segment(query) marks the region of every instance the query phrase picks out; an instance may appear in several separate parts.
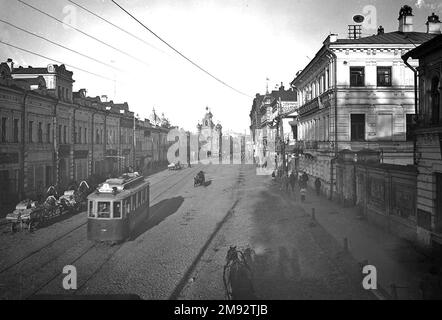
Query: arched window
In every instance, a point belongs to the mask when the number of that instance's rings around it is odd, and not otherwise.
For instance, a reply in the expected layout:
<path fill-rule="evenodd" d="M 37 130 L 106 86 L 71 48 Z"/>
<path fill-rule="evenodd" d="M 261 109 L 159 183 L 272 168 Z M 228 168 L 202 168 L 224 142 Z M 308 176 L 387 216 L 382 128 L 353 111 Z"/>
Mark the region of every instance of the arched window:
<path fill-rule="evenodd" d="M 440 107 L 440 101 L 439 82 L 439 78 L 436 76 L 432 78 L 431 85 L 431 104 L 432 124 L 439 124 L 440 122 L 440 114 L 441 116 Z"/>

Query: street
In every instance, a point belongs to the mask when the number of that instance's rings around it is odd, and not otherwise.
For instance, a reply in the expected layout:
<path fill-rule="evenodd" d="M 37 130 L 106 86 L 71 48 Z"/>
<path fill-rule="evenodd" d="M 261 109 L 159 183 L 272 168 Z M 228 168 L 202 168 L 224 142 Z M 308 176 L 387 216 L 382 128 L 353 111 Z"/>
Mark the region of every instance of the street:
<path fill-rule="evenodd" d="M 150 217 L 134 231 L 129 241 L 116 245 L 97 244 L 86 240 L 86 213 L 78 214 L 37 230 L 31 234 L 24 232 L 13 234 L 4 226 L 0 237 L 2 244 L 0 251 L 0 299 L 21 299 L 42 295 L 99 295 L 130 294 L 146 299 L 225 299 L 225 291 L 222 280 L 222 272 L 228 247 L 253 248 L 253 285 L 258 299 L 376 299 L 375 295 L 362 288 L 362 275 L 357 261 L 349 254 L 345 252 L 340 241 L 329 234 L 320 223 L 312 223 L 309 208 L 309 199 L 302 205 L 294 200 L 294 196 L 280 189 L 280 185 L 269 176 L 257 176 L 255 167 L 250 165 L 210 165 L 206 166 L 195 166 L 178 171 L 164 171 L 151 176 L 151 200 Z M 63 277 L 62 270 L 65 265 L 76 266 L 78 280 L 77 291 L 68 291 L 62 288 Z M 206 173 L 206 186 L 193 187 L 193 177 L 201 169 Z"/>

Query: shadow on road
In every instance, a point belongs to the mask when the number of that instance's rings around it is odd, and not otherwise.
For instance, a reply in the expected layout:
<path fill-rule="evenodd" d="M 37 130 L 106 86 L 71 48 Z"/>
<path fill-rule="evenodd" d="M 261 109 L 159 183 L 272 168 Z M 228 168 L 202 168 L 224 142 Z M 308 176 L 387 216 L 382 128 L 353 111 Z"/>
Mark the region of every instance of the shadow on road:
<path fill-rule="evenodd" d="M 202 185 L 205 187 L 207 187 L 211 185 L 212 181 L 213 180 L 207 180 L 209 181 L 204 181 L 206 182 Z"/>
<path fill-rule="evenodd" d="M 137 239 L 141 235 L 150 229 L 154 227 L 159 224 L 168 217 L 176 212 L 180 207 L 184 201 L 184 198 L 180 196 L 181 197 L 175 197 L 170 199 L 166 199 L 161 201 L 150 208 L 149 217 L 139 224 L 131 233 L 129 241 L 133 241 Z"/>
<path fill-rule="evenodd" d="M 58 223 L 68 219 L 76 215 L 84 213 L 84 211 L 78 212 L 74 212 L 64 211 L 66 212 L 62 214 L 53 218 L 43 221 L 39 223 L 38 224 L 36 228 L 37 230 L 46 228 L 56 223 Z"/>

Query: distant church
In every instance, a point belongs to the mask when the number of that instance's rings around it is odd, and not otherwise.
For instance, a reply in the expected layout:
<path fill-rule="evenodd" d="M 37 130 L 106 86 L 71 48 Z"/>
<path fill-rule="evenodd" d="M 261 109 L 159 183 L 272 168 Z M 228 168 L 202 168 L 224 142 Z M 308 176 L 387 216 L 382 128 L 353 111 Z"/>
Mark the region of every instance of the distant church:
<path fill-rule="evenodd" d="M 213 115 L 210 111 L 208 107 L 206 107 L 206 113 L 204 117 L 201 122 L 197 124 L 198 134 L 201 137 L 200 142 L 199 149 L 203 147 L 207 153 L 207 158 L 218 157 L 220 153 L 221 144 L 220 142 L 222 135 L 222 127 L 219 122 L 216 126 L 213 121 Z"/>

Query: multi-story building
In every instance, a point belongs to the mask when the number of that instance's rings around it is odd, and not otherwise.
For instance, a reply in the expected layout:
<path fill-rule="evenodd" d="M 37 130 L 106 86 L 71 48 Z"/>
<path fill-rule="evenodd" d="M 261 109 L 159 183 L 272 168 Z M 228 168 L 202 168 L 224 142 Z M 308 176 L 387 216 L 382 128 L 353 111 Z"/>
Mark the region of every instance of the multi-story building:
<path fill-rule="evenodd" d="M 292 89 L 285 90 L 282 83 L 278 90 L 274 90 L 263 95 L 257 94 L 253 102 L 252 109 L 250 113 L 251 123 L 250 127 L 253 141 L 255 145 L 263 142 L 262 156 L 267 157 L 268 150 L 273 150 L 280 155 L 283 153 L 289 152 L 294 148 L 289 148 L 290 144 L 294 145 L 294 142 L 297 135 L 297 116 L 298 104 L 296 91 Z M 282 165 L 282 157 L 278 157 L 277 162 L 278 166 Z M 256 141 L 261 139 L 264 141 Z M 274 145 L 267 145 L 269 143 Z M 260 130 L 259 134 L 257 130 Z"/>
<path fill-rule="evenodd" d="M 331 197 L 336 184 L 336 161 L 340 152 L 346 150 L 355 154 L 362 150 L 369 149 L 379 152 L 383 162 L 402 165 L 413 164 L 413 140 L 409 134 L 415 112 L 414 103 L 415 99 L 414 74 L 402 61 L 401 56 L 418 45 L 432 39 L 435 35 L 430 32 L 413 32 L 412 9 L 405 5 L 400 11 L 398 31 L 386 33 L 380 26 L 377 34 L 369 37 L 357 37 L 349 39 L 339 39 L 334 33 L 328 36 L 312 61 L 292 80 L 292 85 L 298 89 L 299 113 L 298 136 L 303 155 L 300 160 L 300 167 L 310 175 L 321 179 L 323 191 Z M 417 61 L 410 60 L 410 64 L 417 67 Z"/>
<path fill-rule="evenodd" d="M 73 93 L 73 73 L 66 70 L 64 66 L 50 65 L 46 68 L 19 67 L 14 69 L 13 60 L 0 64 L 0 174 L 1 181 L 0 214 L 5 214 L 4 208 L 9 208 L 25 197 L 36 199 L 43 196 L 49 186 L 56 185 L 60 190 L 64 190 L 72 184 L 96 176 L 97 183 L 107 175 L 117 174 L 131 168 L 144 171 L 144 167 L 167 162 L 167 150 L 170 144 L 167 140 L 168 126 L 153 126 L 147 121 L 143 122 L 136 119 L 134 113 L 130 111 L 127 103 L 102 102 L 100 97 L 87 97 L 85 88 Z M 135 144 L 141 144 L 140 152 L 135 153 Z"/>
<path fill-rule="evenodd" d="M 417 235 L 420 242 L 428 245 L 436 243 L 442 246 L 442 99 L 441 95 L 442 85 L 442 34 L 438 36 L 405 54 L 403 59 L 406 64 L 409 59 L 419 59 L 419 66 L 417 70 L 419 77 L 419 98 L 417 124 L 414 131 L 416 142 L 415 154 L 417 169 Z M 439 18 L 433 14 L 429 19 L 427 25 L 430 31 L 441 33 L 441 24 Z"/>

